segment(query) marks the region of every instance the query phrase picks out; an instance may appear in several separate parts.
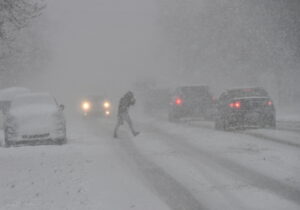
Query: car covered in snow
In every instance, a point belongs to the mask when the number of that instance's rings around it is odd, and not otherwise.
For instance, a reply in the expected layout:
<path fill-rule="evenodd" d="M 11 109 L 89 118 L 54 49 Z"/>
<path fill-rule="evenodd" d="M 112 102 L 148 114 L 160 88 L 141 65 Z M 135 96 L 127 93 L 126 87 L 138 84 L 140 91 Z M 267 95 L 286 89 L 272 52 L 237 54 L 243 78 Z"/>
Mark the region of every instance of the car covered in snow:
<path fill-rule="evenodd" d="M 6 146 L 28 143 L 29 144 L 52 143 L 62 144 L 66 142 L 66 123 L 65 118 L 63 113 L 64 107 L 63 105 L 59 105 L 54 97 L 47 93 L 27 93 L 15 97 L 12 102 L 9 110 L 6 115 L 4 123 L 4 127 L 5 141 Z"/>
<path fill-rule="evenodd" d="M 2 112 L 4 113 L 8 111 L 12 100 L 18 95 L 26 93 L 29 93 L 30 91 L 29 89 L 21 87 L 12 87 L 8 88 L 0 90 L 0 112 Z"/>
<path fill-rule="evenodd" d="M 255 87 L 253 88 L 241 88 L 231 89 L 226 91 L 221 94 L 218 100 L 217 105 L 217 112 L 215 120 L 215 128 L 217 129 L 226 130 L 232 128 L 259 127 L 267 127 L 276 128 L 276 113 L 273 101 L 272 100 L 266 90 L 260 87 Z"/>
<path fill-rule="evenodd" d="M 84 98 L 81 102 L 80 106 L 81 112 L 84 117 L 107 117 L 111 116 L 112 112 L 112 104 L 110 100 L 106 97 L 105 97 L 98 95 L 91 95 L 84 97 Z"/>
<path fill-rule="evenodd" d="M 183 118 L 192 118 L 208 120 L 212 119 L 214 111 L 214 100 L 209 88 L 207 85 L 193 85 L 191 86 L 182 86 L 177 88 L 172 95 L 171 101 L 169 107 L 169 120 L 174 121 L 179 120 Z"/>
<path fill-rule="evenodd" d="M 21 87 L 9 87 L 11 88 L 7 88 L 0 90 L 0 129 L 4 128 L 3 127 L 4 116 L 8 111 L 10 107 L 11 103 L 12 100 L 18 95 L 26 93 L 29 93 L 30 91 L 29 89 Z"/>

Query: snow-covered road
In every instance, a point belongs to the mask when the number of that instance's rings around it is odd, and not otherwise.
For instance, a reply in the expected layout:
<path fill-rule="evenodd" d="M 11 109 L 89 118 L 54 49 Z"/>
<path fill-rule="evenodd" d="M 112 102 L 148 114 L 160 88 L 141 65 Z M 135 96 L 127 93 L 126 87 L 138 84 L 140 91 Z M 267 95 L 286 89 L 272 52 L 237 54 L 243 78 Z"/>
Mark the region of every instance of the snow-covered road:
<path fill-rule="evenodd" d="M 120 139 L 111 138 L 114 122 L 110 120 L 85 121 L 69 120 L 69 141 L 67 145 L 59 146 L 30 146 L 7 148 L 0 148 L 0 209 L 31 209 L 87 209 L 120 210 L 133 209 L 146 210 L 185 209 L 189 210 L 210 209 L 256 209 L 300 209 L 300 132 L 281 130 L 252 130 L 236 132 L 222 132 L 213 130 L 210 123 L 172 124 L 159 120 L 154 120 L 141 121 L 138 125 L 142 133 L 136 138 L 131 137 L 124 126 L 120 131 Z"/>

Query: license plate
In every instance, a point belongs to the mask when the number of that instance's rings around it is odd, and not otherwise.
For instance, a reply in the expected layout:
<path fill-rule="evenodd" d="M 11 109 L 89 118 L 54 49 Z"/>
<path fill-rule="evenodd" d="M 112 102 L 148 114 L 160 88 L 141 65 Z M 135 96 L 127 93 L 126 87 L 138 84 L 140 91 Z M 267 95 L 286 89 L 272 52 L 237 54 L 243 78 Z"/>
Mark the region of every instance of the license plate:
<path fill-rule="evenodd" d="M 252 123 L 257 123 L 255 122 L 259 121 L 260 117 L 260 113 L 256 112 L 252 112 L 245 115 L 245 117 L 247 122 Z"/>
<path fill-rule="evenodd" d="M 22 135 L 22 138 L 25 139 L 35 139 L 44 138 L 50 136 L 50 134 L 48 133 L 44 134 L 40 134 L 28 135 Z"/>

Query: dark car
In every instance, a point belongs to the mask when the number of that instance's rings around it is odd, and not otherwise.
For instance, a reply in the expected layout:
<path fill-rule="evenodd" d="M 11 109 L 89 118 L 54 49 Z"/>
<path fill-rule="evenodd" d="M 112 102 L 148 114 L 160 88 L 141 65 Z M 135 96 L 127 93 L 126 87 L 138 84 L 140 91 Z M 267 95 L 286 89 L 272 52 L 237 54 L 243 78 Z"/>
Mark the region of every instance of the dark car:
<path fill-rule="evenodd" d="M 214 106 L 214 102 L 212 94 L 211 94 L 208 86 L 204 85 L 196 85 L 194 86 L 183 86 L 176 89 L 171 100 L 169 108 L 169 120 L 174 121 L 179 120 L 183 118 L 190 118 L 203 119 L 207 120 L 212 119 Z"/>
<path fill-rule="evenodd" d="M 80 105 L 81 111 L 84 117 L 107 117 L 111 116 L 112 112 L 112 104 L 110 100 L 109 100 L 105 97 L 97 95 L 89 95 L 82 100 Z"/>
<path fill-rule="evenodd" d="M 262 88 L 258 87 L 252 88 L 240 88 L 228 90 L 221 94 L 218 100 L 216 108 L 217 108 L 217 112 L 215 120 L 215 129 L 226 130 L 232 128 L 260 127 L 267 127 L 276 128 L 276 114 L 274 105 L 272 100 L 266 90 Z"/>

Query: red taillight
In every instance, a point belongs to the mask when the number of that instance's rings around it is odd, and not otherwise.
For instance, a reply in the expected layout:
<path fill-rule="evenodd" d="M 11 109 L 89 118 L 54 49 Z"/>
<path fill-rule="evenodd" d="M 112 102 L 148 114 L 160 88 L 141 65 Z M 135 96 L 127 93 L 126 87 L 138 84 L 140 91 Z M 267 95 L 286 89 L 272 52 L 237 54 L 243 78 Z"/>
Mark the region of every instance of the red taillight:
<path fill-rule="evenodd" d="M 272 101 L 268 101 L 267 104 L 268 106 L 272 106 L 273 104 L 273 102 Z"/>
<path fill-rule="evenodd" d="M 176 98 L 175 103 L 177 105 L 181 105 L 183 103 L 182 99 L 178 98 Z"/>
<path fill-rule="evenodd" d="M 212 97 L 212 102 L 215 103 L 216 103 L 217 99 L 216 97 Z"/>
<path fill-rule="evenodd" d="M 240 109 L 241 107 L 241 102 L 239 101 L 235 101 L 237 102 L 230 103 L 229 105 L 231 108 Z"/>

